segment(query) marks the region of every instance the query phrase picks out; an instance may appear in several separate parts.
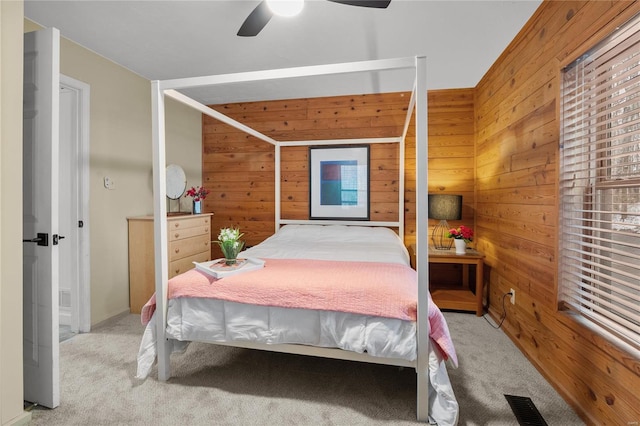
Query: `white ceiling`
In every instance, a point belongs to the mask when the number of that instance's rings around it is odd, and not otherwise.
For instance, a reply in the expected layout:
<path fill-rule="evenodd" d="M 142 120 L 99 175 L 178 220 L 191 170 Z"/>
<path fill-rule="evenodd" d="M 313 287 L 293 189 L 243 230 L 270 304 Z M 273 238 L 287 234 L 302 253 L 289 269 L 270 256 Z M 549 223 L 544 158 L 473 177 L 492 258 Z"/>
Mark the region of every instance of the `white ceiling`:
<path fill-rule="evenodd" d="M 25 0 L 25 17 L 43 26 L 58 28 L 63 36 L 105 57 L 150 80 L 160 80 L 291 67 L 426 55 L 428 89 L 474 87 L 539 6 L 542 0 L 475 0 L 471 1 L 393 0 L 387 9 L 373 9 L 344 5 L 322 0 L 306 0 L 302 13 L 294 18 L 274 17 L 256 37 L 238 37 L 236 33 L 243 21 L 260 1 L 168 1 Z M 211 90 L 188 93 L 205 104 L 411 90 L 413 76 L 385 74 L 373 75 L 303 80 L 218 86 Z"/>

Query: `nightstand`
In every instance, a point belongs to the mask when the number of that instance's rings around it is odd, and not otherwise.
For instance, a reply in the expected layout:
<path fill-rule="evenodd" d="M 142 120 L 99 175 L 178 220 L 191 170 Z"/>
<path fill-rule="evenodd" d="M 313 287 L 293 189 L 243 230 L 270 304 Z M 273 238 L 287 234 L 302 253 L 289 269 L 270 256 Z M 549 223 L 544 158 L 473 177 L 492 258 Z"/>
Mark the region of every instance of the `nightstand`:
<path fill-rule="evenodd" d="M 484 311 L 483 300 L 483 268 L 484 254 L 472 249 L 467 249 L 465 254 L 456 254 L 454 249 L 446 250 L 438 250 L 433 247 L 429 247 L 428 258 L 429 264 L 459 264 L 463 266 L 462 275 L 463 286 L 459 289 L 438 288 L 431 290 L 431 294 L 434 301 L 440 309 L 447 309 L 467 311 L 475 311 L 477 316 L 482 316 Z M 475 265 L 476 269 L 475 274 L 475 295 L 473 289 L 470 285 L 469 272 L 469 265 Z M 411 264 L 415 267 L 415 254 L 416 249 L 415 244 L 410 245 Z"/>

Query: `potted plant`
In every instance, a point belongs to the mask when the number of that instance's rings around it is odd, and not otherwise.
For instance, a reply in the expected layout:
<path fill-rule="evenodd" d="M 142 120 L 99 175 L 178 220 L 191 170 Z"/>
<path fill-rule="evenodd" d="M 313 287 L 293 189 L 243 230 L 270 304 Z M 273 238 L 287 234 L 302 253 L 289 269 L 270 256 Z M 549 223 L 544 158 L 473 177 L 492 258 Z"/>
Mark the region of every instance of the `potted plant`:
<path fill-rule="evenodd" d="M 474 233 L 472 229 L 463 225 L 458 228 L 451 228 L 448 232 L 446 236 L 454 239 L 456 250 L 456 254 L 466 254 L 466 244 L 473 241 L 473 237 Z"/>
<path fill-rule="evenodd" d="M 214 242 L 219 245 L 226 260 L 226 265 L 236 265 L 238 253 L 244 248 L 244 242 L 240 241 L 240 239 L 243 235 L 238 228 L 221 228 L 218 236 L 218 240 Z"/>
<path fill-rule="evenodd" d="M 193 198 L 193 214 L 198 214 L 202 213 L 202 205 L 201 201 L 204 200 L 210 191 L 200 186 L 192 187 L 186 191 L 186 195 Z"/>

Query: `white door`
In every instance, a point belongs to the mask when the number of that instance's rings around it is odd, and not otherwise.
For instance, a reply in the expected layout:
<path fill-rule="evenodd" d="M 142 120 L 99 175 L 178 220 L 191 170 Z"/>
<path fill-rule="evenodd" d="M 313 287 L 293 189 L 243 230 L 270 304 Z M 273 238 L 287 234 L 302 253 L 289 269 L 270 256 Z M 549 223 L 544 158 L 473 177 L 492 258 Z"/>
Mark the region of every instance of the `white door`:
<path fill-rule="evenodd" d="M 59 255 L 60 267 L 59 274 L 60 330 L 72 334 L 90 331 L 90 301 L 89 276 L 90 260 L 88 217 L 89 205 L 89 173 L 88 169 L 90 85 L 61 74 L 60 79 L 60 91 L 59 188 L 59 231 L 64 240 L 59 246 Z"/>
<path fill-rule="evenodd" d="M 24 373 L 24 400 L 51 408 L 58 406 L 60 399 L 59 373 L 58 276 L 59 263 L 58 242 L 58 195 L 59 83 L 59 31 L 55 28 L 24 34 L 24 102 L 23 157 L 23 240 L 23 312 L 24 320 L 23 343 Z"/>

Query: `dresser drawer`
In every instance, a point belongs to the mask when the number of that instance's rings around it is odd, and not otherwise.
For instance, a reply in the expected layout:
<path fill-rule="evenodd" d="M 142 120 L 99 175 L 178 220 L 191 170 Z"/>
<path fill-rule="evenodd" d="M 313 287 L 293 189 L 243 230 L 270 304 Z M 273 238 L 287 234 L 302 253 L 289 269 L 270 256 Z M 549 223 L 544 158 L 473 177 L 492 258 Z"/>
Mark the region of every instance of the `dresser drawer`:
<path fill-rule="evenodd" d="M 193 227 L 186 227 L 173 229 L 169 225 L 168 236 L 169 241 L 174 241 L 191 237 L 205 235 L 210 237 L 210 227 L 208 224 L 203 226 Z"/>
<path fill-rule="evenodd" d="M 170 233 L 176 230 L 180 230 L 188 228 L 194 228 L 206 226 L 209 226 L 211 219 L 209 215 L 191 215 L 193 216 L 185 217 L 169 221 L 168 225 L 168 229 Z"/>
<path fill-rule="evenodd" d="M 169 243 L 169 262 L 181 259 L 185 257 L 204 252 L 210 253 L 210 236 L 209 234 L 173 241 Z"/>
<path fill-rule="evenodd" d="M 189 270 L 193 269 L 195 266 L 192 262 L 206 262 L 210 260 L 210 252 L 208 251 L 206 252 L 200 253 L 192 256 L 171 262 L 170 262 L 168 274 L 169 278 L 173 277 Z"/>

